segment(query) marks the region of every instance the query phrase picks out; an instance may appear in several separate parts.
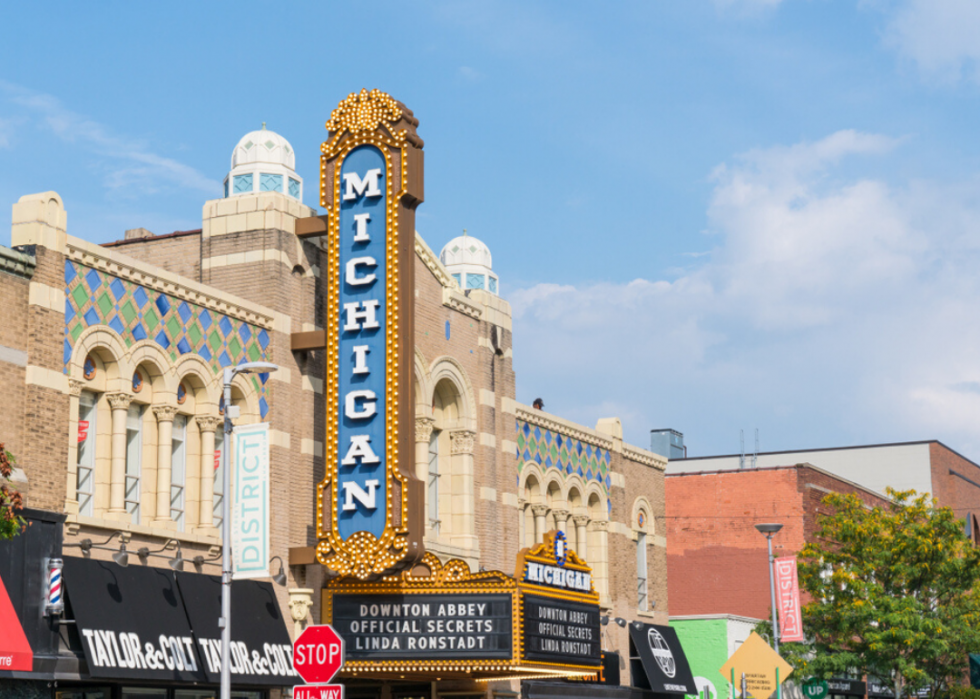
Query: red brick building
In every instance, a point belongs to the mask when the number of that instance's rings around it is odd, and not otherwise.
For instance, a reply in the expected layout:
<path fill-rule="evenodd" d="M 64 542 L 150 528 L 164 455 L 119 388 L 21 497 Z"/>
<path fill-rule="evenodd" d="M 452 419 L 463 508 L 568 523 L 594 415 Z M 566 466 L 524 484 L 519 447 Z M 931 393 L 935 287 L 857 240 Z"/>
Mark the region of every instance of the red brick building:
<path fill-rule="evenodd" d="M 760 619 L 769 617 L 770 601 L 766 538 L 753 527 L 757 523 L 776 522 L 785 525 L 773 538 L 774 556 L 792 555 L 813 539 L 820 514 L 828 514 L 821 501 L 829 493 L 854 493 L 871 506 L 888 502 L 884 496 L 807 463 L 790 466 L 765 467 L 732 471 L 709 471 L 667 474 L 666 483 L 666 523 L 668 582 L 671 616 L 730 614 Z"/>

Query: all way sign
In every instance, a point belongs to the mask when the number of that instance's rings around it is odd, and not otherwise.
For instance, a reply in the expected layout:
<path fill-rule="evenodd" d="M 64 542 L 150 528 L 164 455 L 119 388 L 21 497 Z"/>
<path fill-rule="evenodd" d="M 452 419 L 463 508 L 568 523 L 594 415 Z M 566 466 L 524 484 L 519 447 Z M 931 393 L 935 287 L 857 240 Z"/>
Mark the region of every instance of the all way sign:
<path fill-rule="evenodd" d="M 341 685 L 320 685 L 316 686 L 300 685 L 293 688 L 293 699 L 343 699 L 344 695 L 344 687 Z"/>

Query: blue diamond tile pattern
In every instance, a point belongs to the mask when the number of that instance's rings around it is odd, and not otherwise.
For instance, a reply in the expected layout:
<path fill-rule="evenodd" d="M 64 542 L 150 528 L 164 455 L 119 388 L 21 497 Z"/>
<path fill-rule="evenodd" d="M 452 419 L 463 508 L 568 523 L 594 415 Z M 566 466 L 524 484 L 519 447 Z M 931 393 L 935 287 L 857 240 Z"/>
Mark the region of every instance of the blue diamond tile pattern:
<path fill-rule="evenodd" d="M 608 495 L 611 484 L 609 473 L 611 455 L 609 450 L 583 442 L 576 438 L 531 425 L 523 420 L 516 419 L 518 468 L 519 473 L 524 463 L 535 462 L 546 468 L 555 467 L 566 475 L 577 474 L 585 480 L 597 482 Z"/>
<path fill-rule="evenodd" d="M 155 290 L 75 262 L 65 261 L 65 333 L 63 359 L 63 370 L 67 375 L 74 350 L 82 333 L 92 326 L 102 326 L 117 334 L 127 348 L 140 341 L 152 339 L 175 361 L 181 355 L 193 353 L 201 357 L 217 376 L 224 367 L 249 361 L 271 361 L 271 338 L 265 329 L 162 293 Z M 254 382 L 264 407 L 263 417 L 270 407 L 266 399 L 266 376 Z"/>

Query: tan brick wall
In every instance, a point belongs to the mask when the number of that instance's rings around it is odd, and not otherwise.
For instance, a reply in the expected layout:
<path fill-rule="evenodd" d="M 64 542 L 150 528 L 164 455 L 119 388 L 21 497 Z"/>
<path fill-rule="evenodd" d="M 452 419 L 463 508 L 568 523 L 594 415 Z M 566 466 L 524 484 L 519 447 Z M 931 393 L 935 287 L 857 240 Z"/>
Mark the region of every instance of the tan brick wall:
<path fill-rule="evenodd" d="M 0 272 L 0 304 L 2 320 L 0 324 L 0 346 L 5 356 L 0 358 L 0 384 L 3 388 L 4 420 L 0 432 L 0 439 L 21 465 L 25 447 L 24 430 L 25 402 L 26 398 L 25 373 L 28 338 L 28 308 L 29 278 L 11 273 Z"/>
<path fill-rule="evenodd" d="M 196 281 L 201 281 L 201 231 L 193 231 L 154 237 L 119 241 L 105 245 L 123 254 L 149 263 Z"/>

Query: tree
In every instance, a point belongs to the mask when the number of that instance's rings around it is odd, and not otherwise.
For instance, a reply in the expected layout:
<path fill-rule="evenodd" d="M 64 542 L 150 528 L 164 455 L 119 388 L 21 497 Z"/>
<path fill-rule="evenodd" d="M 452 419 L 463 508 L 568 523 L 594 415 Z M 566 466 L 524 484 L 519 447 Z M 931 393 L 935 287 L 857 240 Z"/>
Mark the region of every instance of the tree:
<path fill-rule="evenodd" d="M 9 480 L 12 474 L 15 460 L 12 454 L 6 450 L 4 444 L 0 442 L 0 540 L 10 539 L 23 531 L 26 527 L 26 521 L 16 513 L 23 507 L 23 496 L 9 485 Z"/>
<path fill-rule="evenodd" d="M 799 584 L 813 599 L 803 607 L 804 629 L 809 639 L 807 644 L 787 644 L 785 649 L 800 666 L 801 674 L 827 677 L 855 671 L 894 683 L 899 697 L 928 687 L 931 698 L 948 695 L 963 679 L 969 652 L 980 648 L 980 551 L 965 534 L 963 524 L 949 508 L 939 507 L 925 495 L 888 489 L 889 505 L 870 508 L 856 495 L 830 494 L 822 501 L 834 513 L 820 518 L 816 541 L 806 545 L 800 555 Z"/>

